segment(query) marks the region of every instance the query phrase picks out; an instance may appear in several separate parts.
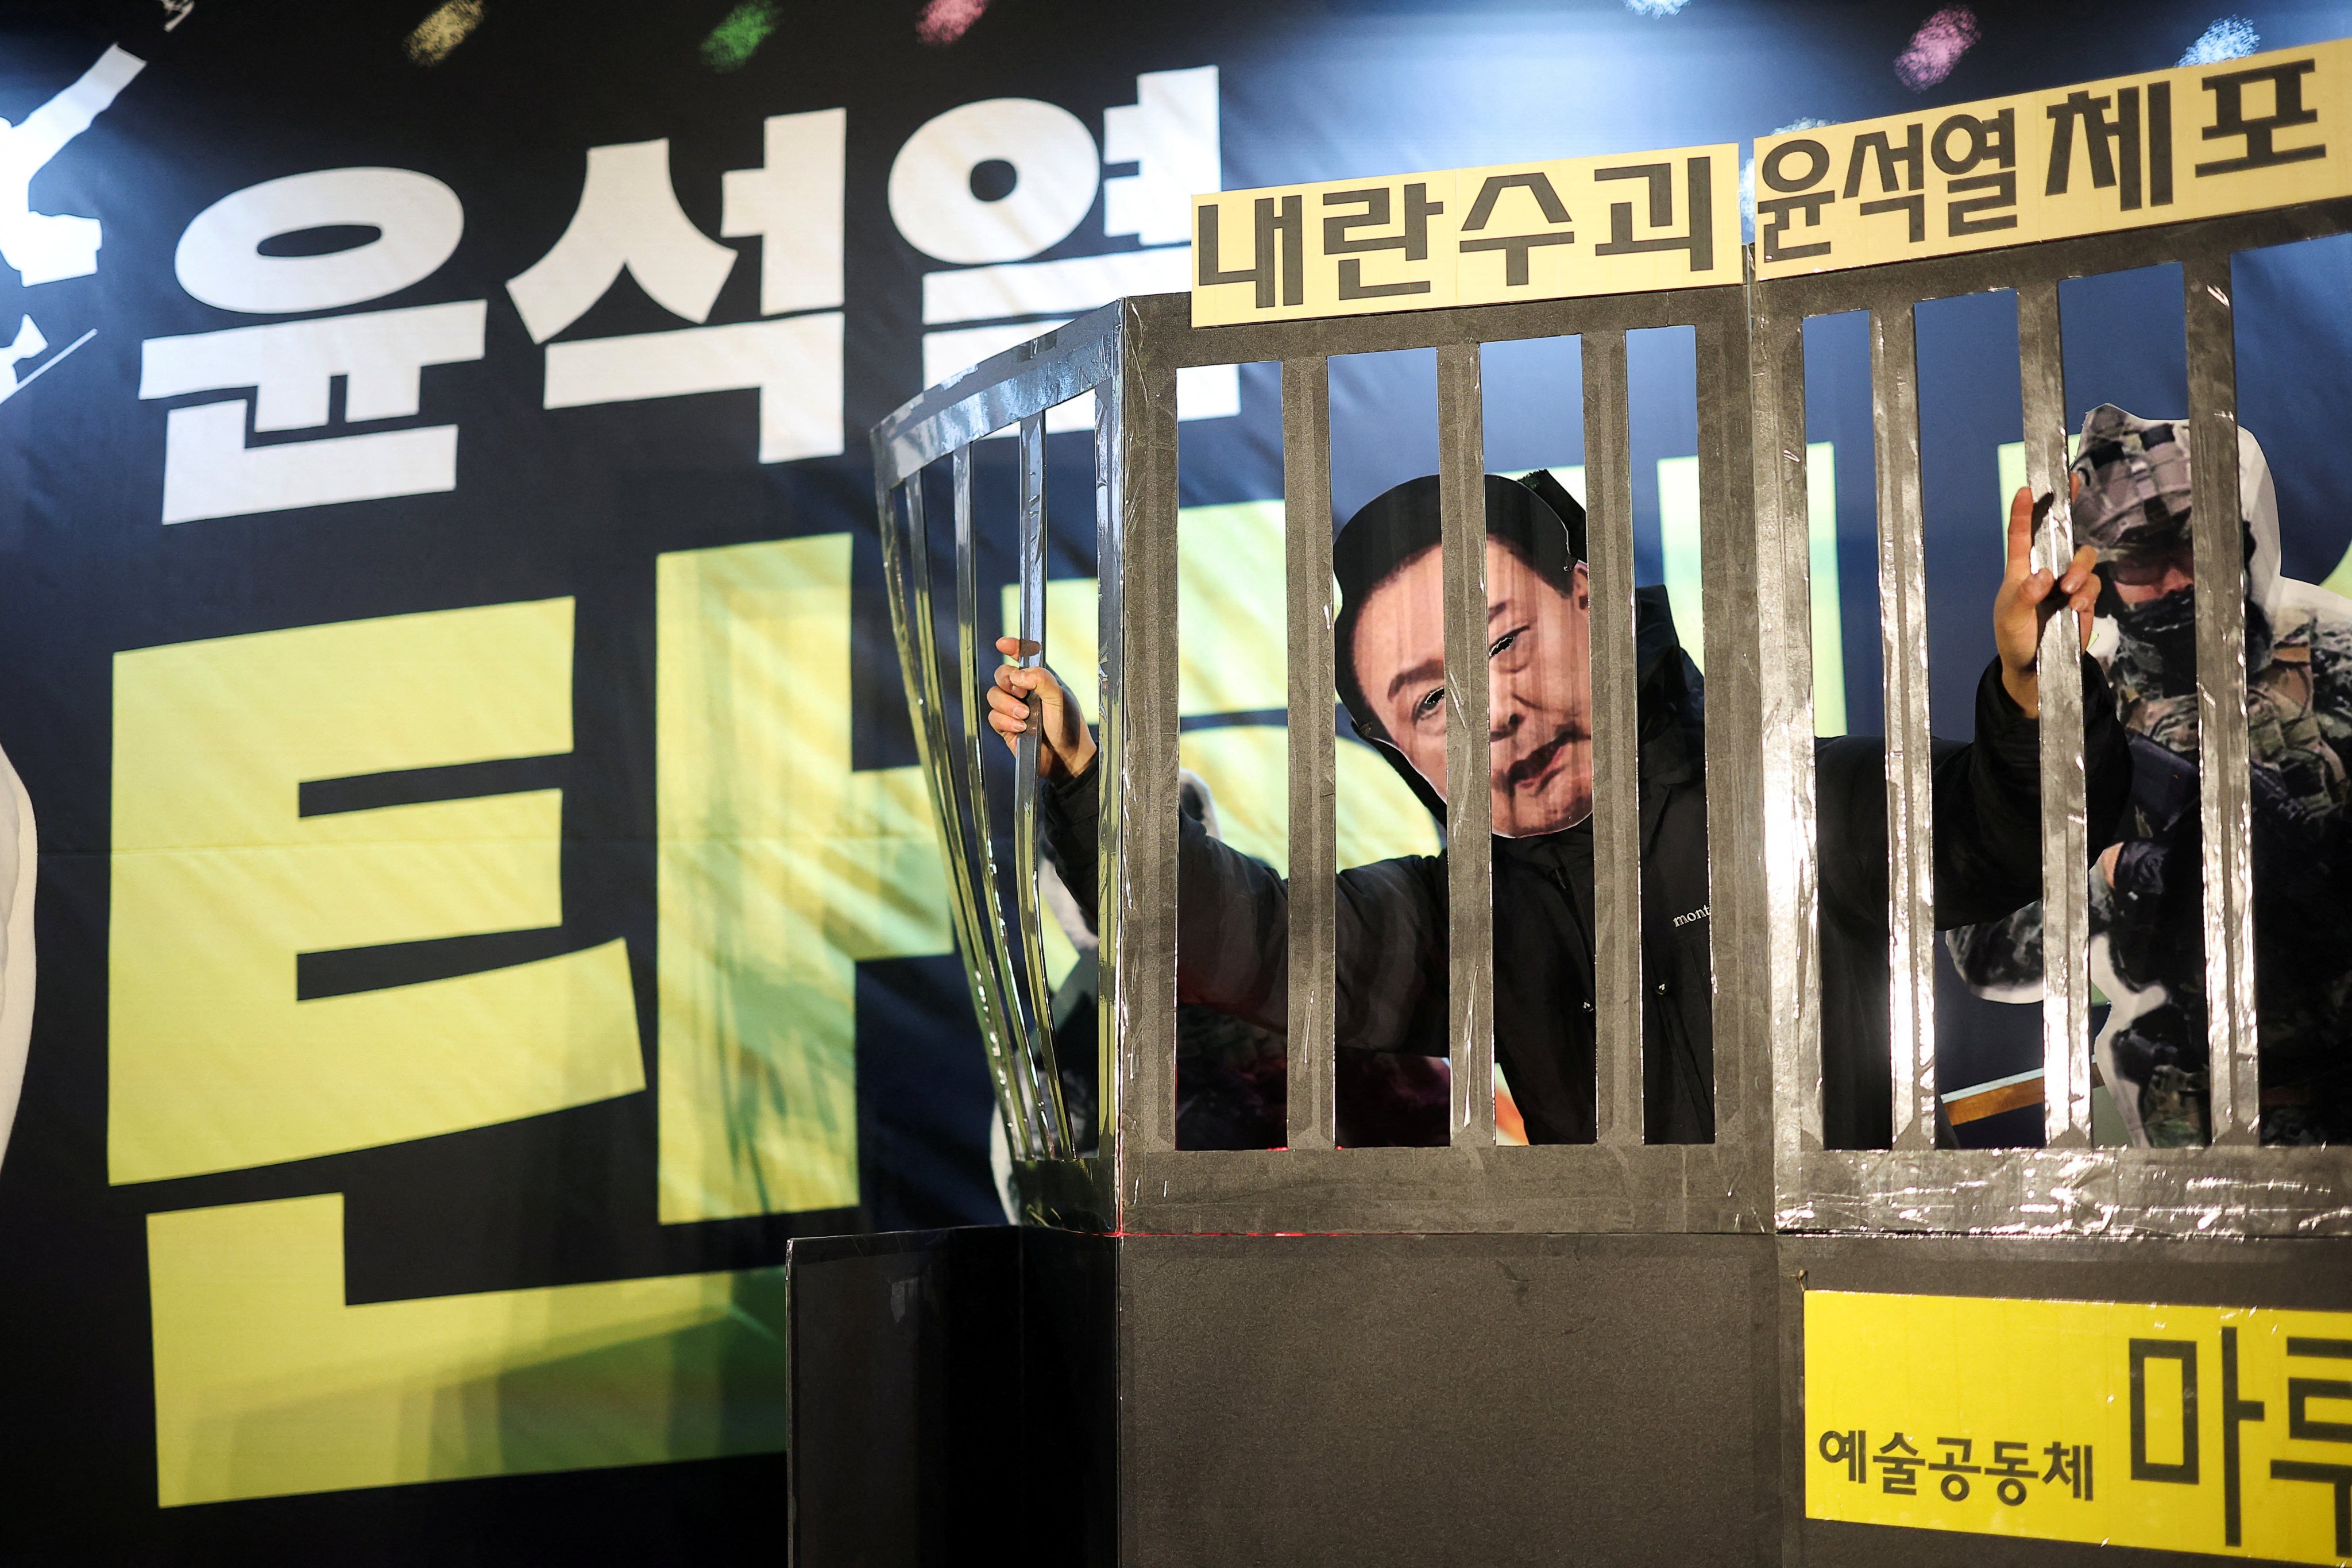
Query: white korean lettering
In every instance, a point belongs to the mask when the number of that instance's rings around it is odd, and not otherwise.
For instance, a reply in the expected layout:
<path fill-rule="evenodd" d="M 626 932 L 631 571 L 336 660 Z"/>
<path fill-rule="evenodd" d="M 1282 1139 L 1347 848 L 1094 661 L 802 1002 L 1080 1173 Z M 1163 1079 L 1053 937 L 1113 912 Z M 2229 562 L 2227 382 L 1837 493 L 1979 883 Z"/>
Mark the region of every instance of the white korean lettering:
<path fill-rule="evenodd" d="M 892 209 L 908 240 L 937 258 L 982 264 L 925 274 L 922 318 L 929 328 L 923 341 L 924 380 L 929 384 L 1121 296 L 1182 290 L 1189 283 L 1192 195 L 1222 185 L 1217 67 L 1206 66 L 1138 75 L 1135 102 L 1105 110 L 1103 162 L 1135 164 L 1136 172 L 1102 179 L 1104 237 L 1133 236 L 1150 248 L 1025 260 L 1068 237 L 1090 208 L 1099 166 L 1083 124 L 1053 106 L 1012 99 L 955 110 L 930 122 L 903 148 L 893 172 Z M 1239 374 L 1234 366 L 1187 366 L 1178 373 L 1178 402 L 1182 420 L 1230 416 L 1240 410 Z M 1087 429 L 1094 420 L 1094 399 L 1083 396 L 1047 411 L 1048 433 Z"/>
<path fill-rule="evenodd" d="M 22 316 L 13 341 L 5 349 L 0 349 L 0 400 L 11 395 L 20 384 L 16 365 L 43 353 L 48 345 L 46 337 L 30 316 Z"/>
<path fill-rule="evenodd" d="M 889 208 L 901 234 L 916 247 L 943 261 L 961 263 L 1003 262 L 1032 257 L 1071 235 L 1093 205 L 1100 172 L 1094 137 L 1076 116 L 1058 106 L 1033 100 L 1000 99 L 960 106 L 930 120 L 909 138 L 895 159 L 887 188 Z M 997 163 L 1010 167 L 1011 187 L 986 197 L 974 189 L 974 172 Z"/>
<path fill-rule="evenodd" d="M 1104 158 L 1107 163 L 1136 163 L 1138 174 L 1104 179 L 1105 233 L 1111 237 L 1133 235 L 1144 245 L 1182 244 L 1190 238 L 1192 197 L 1222 188 L 1222 170 L 1217 67 L 1139 74 L 1137 104 L 1108 108 L 1104 114 Z"/>
<path fill-rule="evenodd" d="M 486 301 L 477 300 L 264 325 L 151 341 L 142 345 L 142 398 L 251 386 L 257 397 L 176 409 L 168 417 L 162 521 L 168 523 L 454 489 L 457 430 L 446 426 L 248 447 L 246 442 L 248 406 L 256 432 L 320 427 L 329 424 L 331 379 L 346 377 L 345 420 L 361 421 L 415 416 L 419 411 L 422 366 L 479 360 L 483 353 Z"/>
<path fill-rule="evenodd" d="M 205 391 L 255 387 L 255 430 L 278 431 L 325 426 L 329 421 L 331 378 L 347 377 L 344 419 L 361 421 L 414 416 L 419 412 L 421 367 L 479 360 L 483 355 L 487 302 L 476 300 L 268 324 L 147 341 L 143 346 L 141 397 L 156 398 Z"/>
<path fill-rule="evenodd" d="M 345 384 L 341 423 L 413 417 L 421 411 L 421 373 L 425 366 L 478 361 L 483 356 L 487 302 L 478 300 L 248 326 L 147 341 L 142 346 L 141 396 L 149 399 L 251 388 L 254 395 L 173 409 L 167 417 L 161 521 L 166 524 L 454 489 L 457 428 L 449 425 L 248 446 L 247 434 L 333 426 L 333 384 Z M 175 271 L 190 295 L 220 308 L 256 315 L 331 310 L 382 297 L 424 281 L 453 254 L 464 229 L 463 205 L 446 184 L 415 171 L 364 167 L 310 172 L 263 183 L 224 196 L 194 219 L 175 247 Z M 268 257 L 259 247 L 278 235 L 335 227 L 373 229 L 373 237 L 342 249 L 305 256 Z"/>
<path fill-rule="evenodd" d="M 581 202 L 569 226 L 548 254 L 507 284 L 508 291 L 533 341 L 543 342 L 579 319 L 603 296 L 625 268 L 656 302 L 682 319 L 705 321 L 736 259 L 736 251 L 698 230 L 678 205 L 670 178 L 667 138 L 642 142 L 590 148 Z"/>
<path fill-rule="evenodd" d="M 30 180 L 111 104 L 122 88 L 144 68 L 142 59 L 111 46 L 78 80 L 13 126 L 0 119 L 0 254 L 26 287 L 94 274 L 103 237 L 100 221 L 87 216 L 37 214 L 30 209 Z"/>
<path fill-rule="evenodd" d="M 836 109 L 767 118 L 764 124 L 763 167 L 724 174 L 721 236 L 730 238 L 757 237 L 761 239 L 761 314 L 841 306 L 844 300 L 843 248 L 844 173 L 846 111 Z"/>
<path fill-rule="evenodd" d="M 723 174 L 722 233 L 761 239 L 761 312 L 835 308 L 818 314 L 550 343 L 546 350 L 543 406 L 559 409 L 727 391 L 754 390 L 760 395 L 759 461 L 774 462 L 839 454 L 845 447 L 842 405 L 843 190 L 846 111 L 834 110 L 768 118 L 763 128 L 763 166 Z M 543 341 L 572 323 L 602 297 L 625 265 L 660 304 L 693 321 L 706 321 L 733 266 L 737 252 L 703 236 L 683 214 L 671 185 L 666 141 L 593 150 L 580 209 L 553 250 L 508 286 L 533 339 Z"/>
<path fill-rule="evenodd" d="M 547 348 L 544 406 L 551 409 L 756 387 L 760 394 L 759 461 L 771 462 L 837 455 L 844 449 L 841 398 L 843 319 L 838 311 L 761 321 L 555 343 Z"/>
<path fill-rule="evenodd" d="M 463 231 L 464 211 L 455 193 L 442 181 L 413 170 L 361 167 L 316 171 L 266 182 L 224 196 L 192 220 L 175 249 L 174 265 L 181 285 L 192 297 L 218 308 L 247 314 L 283 314 L 334 309 L 385 296 L 428 278 L 454 253 Z M 318 255 L 276 257 L 260 254 L 259 246 L 278 235 L 334 226 L 374 228 L 378 237 L 355 247 Z"/>
<path fill-rule="evenodd" d="M 247 401 L 240 399 L 172 410 L 168 419 L 162 521 L 167 524 L 407 495 L 446 492 L 455 489 L 457 430 L 452 425 L 251 447 L 245 446 Z"/>

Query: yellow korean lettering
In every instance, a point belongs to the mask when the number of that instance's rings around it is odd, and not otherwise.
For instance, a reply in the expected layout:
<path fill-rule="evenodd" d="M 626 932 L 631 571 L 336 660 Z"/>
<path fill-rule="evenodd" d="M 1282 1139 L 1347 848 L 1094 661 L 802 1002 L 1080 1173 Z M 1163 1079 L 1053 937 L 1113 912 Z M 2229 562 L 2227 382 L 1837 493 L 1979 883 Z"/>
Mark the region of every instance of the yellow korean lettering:
<path fill-rule="evenodd" d="M 656 565 L 658 750 L 659 1215 L 665 1223 L 851 1206 L 858 1202 L 856 1069 L 857 962 L 952 951 L 938 838 L 919 768 L 851 770 L 851 538 L 835 534 L 661 555 Z"/>
<path fill-rule="evenodd" d="M 153 1331 L 158 1503 L 159 1507 L 489 1476 L 672 1461 L 782 1449 L 784 1443 L 782 1269 L 614 1281 L 347 1305 L 343 1262 L 343 1197 L 333 1194 L 152 1215 L 147 1225 Z"/>
<path fill-rule="evenodd" d="M 2352 1557 L 2345 1500 L 2352 1494 L 2352 1313 L 2127 1303 L 1811 1291 L 1804 1302 L 1806 1513 L 1811 1518 L 2319 1563 Z"/>
<path fill-rule="evenodd" d="M 302 783 L 570 750 L 572 601 L 558 599 L 282 630 L 127 652 L 115 660 L 109 1158 L 115 1182 L 148 1181 L 279 1162 L 451 1132 L 642 1090 L 644 1080 L 626 957 L 620 941 L 533 963 L 356 994 L 297 1000 L 298 954 L 561 924 L 561 798 L 554 790 L 302 816 Z"/>

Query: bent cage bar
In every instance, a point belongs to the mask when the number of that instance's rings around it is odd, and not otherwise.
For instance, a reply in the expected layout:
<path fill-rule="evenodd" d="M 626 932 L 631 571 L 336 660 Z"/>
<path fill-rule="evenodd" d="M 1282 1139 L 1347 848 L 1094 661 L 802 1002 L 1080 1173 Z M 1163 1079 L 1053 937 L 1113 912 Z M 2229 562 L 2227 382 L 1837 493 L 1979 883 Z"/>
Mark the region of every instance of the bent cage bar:
<path fill-rule="evenodd" d="M 887 587 L 915 731 L 944 840 L 957 935 L 1012 1152 L 1024 1220 L 1129 1232 L 1781 1231 L 2237 1236 L 2352 1234 L 2352 1150 L 2258 1148 L 2243 625 L 2225 595 L 2200 595 L 2197 624 L 2213 1144 L 2206 1149 L 2091 1148 L 2082 696 L 2072 619 L 2053 617 L 2042 654 L 2045 1149 L 1936 1149 L 1928 727 L 1915 308 L 1926 300 L 2015 290 L 2029 484 L 2048 492 L 2066 468 L 2057 284 L 2066 279 L 2179 261 L 2187 301 L 2198 576 L 2210 583 L 2240 571 L 2230 258 L 2238 251 L 2352 230 L 2350 201 L 2114 235 L 1689 290 L 1195 329 L 1183 294 L 1121 300 L 924 392 L 872 432 Z M 1593 1144 L 1497 1147 L 1494 1129 L 1490 867 L 1486 856 L 1449 856 L 1449 1147 L 1333 1147 L 1335 823 L 1328 360 L 1334 354 L 1436 350 L 1450 780 L 1483 780 L 1486 720 L 1480 344 L 1570 335 L 1580 339 L 1592 621 L 1598 1137 Z M 1175 1149 L 1177 774 L 1177 371 L 1270 361 L 1281 363 L 1285 479 L 1286 529 L 1289 757 L 1288 1148 L 1254 1152 Z M 1822 1148 L 1802 327 L 1807 316 L 1869 310 L 1885 647 L 1895 1148 L 1879 1152 Z M 1074 1148 L 1049 1036 L 1036 873 L 1034 737 L 1023 742 L 1015 773 L 1013 907 L 1008 914 L 995 860 L 976 689 L 993 651 L 980 622 L 972 532 L 971 444 L 1009 426 L 1019 435 L 1021 635 L 1045 642 L 1044 418 L 1048 408 L 1094 395 L 1101 762 L 1098 1146 Z M 1717 1139 L 1701 1146 L 1643 1142 L 1632 482 L 1625 333 L 1665 326 L 1696 331 Z M 940 648 L 921 475 L 949 465 L 956 544 L 956 642 Z M 1455 785 L 1447 803 L 1455 838 L 1487 837 L 1489 797 Z M 2072 553 L 2063 500 L 2036 544 L 2040 562 Z M 941 666 L 952 661 L 961 721 L 951 730 Z"/>

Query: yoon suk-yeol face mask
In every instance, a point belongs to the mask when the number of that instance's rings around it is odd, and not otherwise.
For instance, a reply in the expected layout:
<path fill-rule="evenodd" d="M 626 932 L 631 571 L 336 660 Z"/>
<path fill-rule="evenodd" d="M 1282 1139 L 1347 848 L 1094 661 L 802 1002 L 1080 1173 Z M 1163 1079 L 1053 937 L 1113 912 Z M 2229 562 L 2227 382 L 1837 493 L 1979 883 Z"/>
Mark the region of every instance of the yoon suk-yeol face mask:
<path fill-rule="evenodd" d="M 1484 479 L 1487 545 L 1489 744 L 1486 769 L 1495 836 L 1516 838 L 1556 832 L 1586 819 L 1591 805 L 1591 728 L 1587 579 L 1580 561 L 1583 510 L 1544 474 L 1527 483 L 1490 474 Z M 1359 733 L 1381 751 L 1433 812 L 1444 819 L 1447 736 L 1442 543 L 1438 479 L 1433 474 L 1396 486 L 1361 509 L 1338 535 L 1333 566 L 1343 597 L 1335 634 L 1339 690 Z"/>

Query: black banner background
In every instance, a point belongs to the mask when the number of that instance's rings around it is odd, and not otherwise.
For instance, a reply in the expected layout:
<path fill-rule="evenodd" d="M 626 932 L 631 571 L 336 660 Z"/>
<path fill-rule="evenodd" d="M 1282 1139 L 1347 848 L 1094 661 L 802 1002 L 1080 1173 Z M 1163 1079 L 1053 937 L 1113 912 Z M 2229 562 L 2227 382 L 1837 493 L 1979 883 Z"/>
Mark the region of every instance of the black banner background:
<path fill-rule="evenodd" d="M 71 81 L 111 41 L 150 65 L 35 187 L 38 210 L 98 215 L 106 242 L 96 275 L 22 290 L 0 269 L 0 332 L 23 310 L 95 339 L 0 410 L 0 733 L 35 802 L 41 827 L 40 993 L 24 1101 L 0 1183 L 0 1552 L 6 1562 L 726 1562 L 779 1552 L 784 1499 L 780 1455 L 158 1509 L 144 1221 L 150 1213 L 341 1192 L 352 1303 L 774 1265 L 792 1234 L 992 1221 L 986 1084 L 953 958 L 869 962 L 857 980 L 860 1207 L 666 1227 L 656 1217 L 654 1096 L 644 1093 L 467 1132 L 251 1170 L 116 1187 L 106 1174 L 110 660 L 118 651 L 263 630 L 563 595 L 577 598 L 572 752 L 505 765 L 490 788 L 563 791 L 562 925 L 556 931 L 414 944 L 342 979 L 345 988 L 405 984 L 626 939 L 650 1075 L 654 1035 L 653 559 L 662 552 L 847 531 L 855 542 L 853 766 L 903 766 L 915 761 L 882 604 L 863 431 L 922 385 L 919 276 L 934 265 L 898 236 L 883 198 L 893 155 L 934 114 L 986 97 L 1044 98 L 1098 126 L 1104 106 L 1134 102 L 1137 73 L 1215 64 L 1222 69 L 1226 186 L 1748 137 L 1806 113 L 1850 119 L 1917 103 L 1885 71 L 1919 18 L 1873 5 L 1692 5 L 1686 16 L 1642 17 L 1613 3 L 1570 7 L 1271 0 L 1171 7 L 1001 0 L 949 48 L 918 41 L 915 4 L 783 5 L 778 27 L 740 71 L 713 72 L 699 49 L 730 5 L 488 2 L 478 32 L 430 70 L 403 53 L 425 0 L 351 0 L 331 6 L 203 0 L 168 32 L 158 5 L 0 9 L 0 114 L 15 118 Z M 227 193 L 290 173 L 366 165 L 424 170 L 457 190 L 468 217 L 462 246 L 433 277 L 368 308 L 487 299 L 488 340 L 480 363 L 425 373 L 421 420 L 462 429 L 455 492 L 160 526 L 164 406 L 138 399 L 142 341 L 240 323 L 178 289 L 172 253 L 189 219 Z M 551 413 L 541 406 L 542 356 L 508 301 L 504 284 L 546 253 L 577 205 L 585 148 L 667 136 L 678 201 L 705 235 L 719 232 L 721 173 L 759 165 L 763 115 L 847 108 L 845 455 L 764 466 L 754 462 L 756 395 L 733 392 Z M 2117 45 L 2110 9 L 1982 5 L 1987 39 L 1932 101 L 2169 63 L 2204 17 L 2178 5 L 2140 7 L 2147 42 Z M 1456 88 L 1399 101 L 1417 37 L 1454 24 L 1499 57 L 1539 38 L 1557 91 L 1472 103 Z M 1187 503 L 1275 494 L 1271 377 L 1248 373 L 1242 419 L 1187 428 Z M 2331 482 L 2290 499 L 2288 570 L 2323 578 L 2346 542 Z M 567 336 L 604 337 L 678 324 L 625 277 Z M 2341 364 L 2319 364 L 2294 434 L 2319 436 L 2346 406 Z M 2259 20 L 2283 42 L 2351 30 L 2335 7 L 2270 7 Z M 1593 110 L 1594 78 L 1631 76 L 1652 107 L 1637 121 Z M 710 319 L 756 320 L 757 268 L 738 267 Z M 1055 256 L 1103 250 L 1098 213 Z M 1056 574 L 1091 572 L 1090 547 L 1061 542 Z M 1054 461 L 1076 476 L 1084 442 L 1061 437 Z M 2304 334 L 2282 316 L 2275 363 Z"/>

